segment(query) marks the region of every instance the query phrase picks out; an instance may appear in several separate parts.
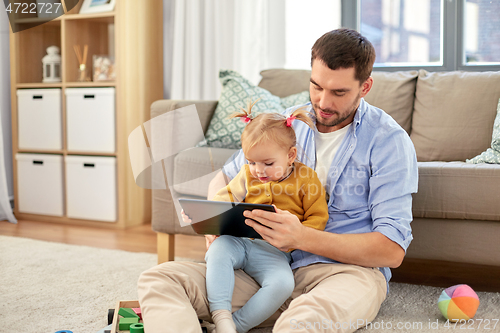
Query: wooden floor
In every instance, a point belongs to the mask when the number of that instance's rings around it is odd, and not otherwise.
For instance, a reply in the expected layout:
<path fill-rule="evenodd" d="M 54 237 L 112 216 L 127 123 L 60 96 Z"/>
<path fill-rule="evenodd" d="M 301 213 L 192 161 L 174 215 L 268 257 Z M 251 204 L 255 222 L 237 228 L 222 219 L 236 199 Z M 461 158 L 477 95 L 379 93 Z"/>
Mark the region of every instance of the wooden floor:
<path fill-rule="evenodd" d="M 126 251 L 156 253 L 156 234 L 148 224 L 123 230 L 96 228 L 68 225 L 56 223 L 27 221 L 20 221 L 16 224 L 0 221 L 0 235 L 22 237 L 48 241 L 102 248 L 126 250 Z M 500 267 L 423 260 L 406 258 L 400 267 L 392 270 L 393 276 L 391 281 L 442 287 L 448 287 L 455 284 L 468 284 L 477 291 L 493 291 L 500 292 Z M 197 236 L 176 235 L 175 242 L 175 253 L 176 257 L 188 258 L 196 260 L 203 261 L 205 253 L 205 242 L 203 237 Z"/>
<path fill-rule="evenodd" d="M 21 237 L 77 245 L 83 245 L 100 248 L 117 249 L 134 252 L 157 253 L 157 247 L 156 234 L 151 228 L 150 224 L 143 225 L 126 229 L 118 229 L 96 228 L 55 223 L 20 220 L 17 225 L 4 221 L 0 221 L 0 235 Z M 203 237 L 198 236 L 176 235 L 175 243 L 175 253 L 177 257 L 187 258 L 202 261 L 205 254 L 205 241 Z"/>

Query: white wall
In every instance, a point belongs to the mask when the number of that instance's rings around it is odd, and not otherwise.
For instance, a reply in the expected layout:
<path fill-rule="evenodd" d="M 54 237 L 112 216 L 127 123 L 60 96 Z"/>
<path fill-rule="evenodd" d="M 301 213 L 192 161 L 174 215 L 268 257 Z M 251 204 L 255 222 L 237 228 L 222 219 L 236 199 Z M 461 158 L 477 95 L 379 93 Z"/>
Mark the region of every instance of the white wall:
<path fill-rule="evenodd" d="M 9 41 L 9 25 L 8 18 L 4 10 L 3 3 L 0 6 L 0 113 L 1 129 L 3 139 L 5 166 L 8 189 L 9 198 L 13 200 L 13 190 L 12 146 L 11 115 L 10 82 L 10 64 Z"/>

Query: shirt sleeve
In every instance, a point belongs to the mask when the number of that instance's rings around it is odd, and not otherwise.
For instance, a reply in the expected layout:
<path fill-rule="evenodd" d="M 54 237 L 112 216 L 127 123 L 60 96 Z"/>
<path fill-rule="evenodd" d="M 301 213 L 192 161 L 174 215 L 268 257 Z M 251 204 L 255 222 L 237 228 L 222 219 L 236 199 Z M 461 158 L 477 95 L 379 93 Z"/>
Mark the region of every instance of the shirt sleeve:
<path fill-rule="evenodd" d="M 319 230 L 324 230 L 327 222 L 329 218 L 327 201 L 326 200 L 326 193 L 315 171 L 310 168 L 311 176 L 306 180 L 308 180 L 304 186 L 303 191 L 304 191 L 303 195 L 304 220 L 302 223 L 306 226 Z"/>
<path fill-rule="evenodd" d="M 416 193 L 418 185 L 418 170 L 415 150 L 413 144 L 407 134 L 402 129 L 389 133 L 385 132 L 383 136 L 371 151 L 371 176 L 369 182 L 370 189 L 368 201 L 373 221 L 373 231 L 379 232 L 398 244 L 406 251 L 413 237 L 412 236 L 410 224 L 412 220 L 412 193 Z"/>
<path fill-rule="evenodd" d="M 246 164 L 246 160 L 243 152 L 241 148 L 240 150 L 236 151 L 226 162 L 222 169 L 222 171 L 225 175 L 231 179 L 233 179 L 243 167 L 244 164 Z"/>

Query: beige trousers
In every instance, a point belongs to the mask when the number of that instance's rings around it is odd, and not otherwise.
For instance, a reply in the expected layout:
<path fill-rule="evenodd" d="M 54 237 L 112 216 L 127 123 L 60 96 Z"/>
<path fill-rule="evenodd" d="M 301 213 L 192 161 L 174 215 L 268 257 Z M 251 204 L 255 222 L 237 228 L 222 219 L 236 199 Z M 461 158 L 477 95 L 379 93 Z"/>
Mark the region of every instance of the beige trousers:
<path fill-rule="evenodd" d="M 386 281 L 379 269 L 340 264 L 314 264 L 294 270 L 295 288 L 291 298 L 261 326 L 274 326 L 273 332 L 308 332 L 352 332 L 364 326 L 375 318 L 386 295 Z M 198 318 L 211 322 L 205 284 L 205 265 L 191 262 L 167 262 L 152 268 L 141 274 L 138 284 L 138 292 L 146 333 L 202 333 Z M 232 312 L 238 310 L 258 290 L 259 285 L 241 270 L 236 270 L 235 275 L 235 285 L 232 302 Z"/>

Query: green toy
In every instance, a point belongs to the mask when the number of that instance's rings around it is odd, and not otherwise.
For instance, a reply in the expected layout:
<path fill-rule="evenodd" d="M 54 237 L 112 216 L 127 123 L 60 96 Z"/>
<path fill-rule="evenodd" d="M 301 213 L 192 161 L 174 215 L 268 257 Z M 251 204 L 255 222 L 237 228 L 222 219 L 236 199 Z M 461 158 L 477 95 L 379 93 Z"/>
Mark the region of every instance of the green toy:
<path fill-rule="evenodd" d="M 133 324 L 135 324 L 139 323 L 139 317 L 132 318 L 130 317 L 128 318 L 120 318 L 119 323 L 119 329 L 120 331 L 125 330 L 130 330 L 130 326 Z"/>
<path fill-rule="evenodd" d="M 130 333 L 144 333 L 144 325 L 141 323 L 137 323 L 139 324 L 132 324 L 130 327 Z"/>
<path fill-rule="evenodd" d="M 139 318 L 139 317 L 132 309 L 128 308 L 120 308 L 119 311 L 119 315 L 120 315 L 126 318 Z"/>

